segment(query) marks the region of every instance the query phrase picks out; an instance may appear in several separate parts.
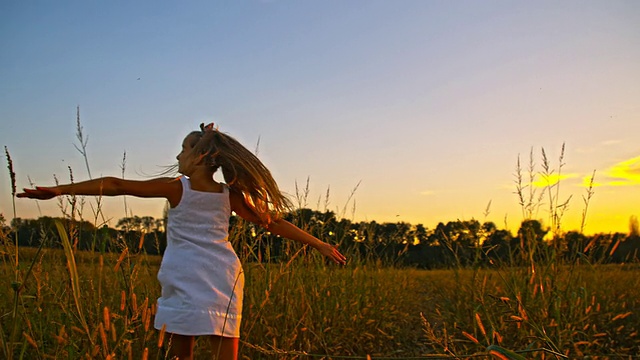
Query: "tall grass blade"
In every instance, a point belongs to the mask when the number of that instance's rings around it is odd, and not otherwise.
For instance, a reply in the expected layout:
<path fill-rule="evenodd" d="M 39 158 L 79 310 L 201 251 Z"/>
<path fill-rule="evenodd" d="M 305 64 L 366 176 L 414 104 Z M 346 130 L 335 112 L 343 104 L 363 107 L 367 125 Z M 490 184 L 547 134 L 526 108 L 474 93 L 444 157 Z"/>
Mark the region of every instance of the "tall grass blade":
<path fill-rule="evenodd" d="M 524 356 L 518 354 L 510 350 L 508 350 L 496 345 L 492 345 L 487 347 L 487 351 L 493 356 L 501 360 L 527 360 Z"/>
<path fill-rule="evenodd" d="M 82 310 L 82 306 L 80 298 L 79 278 L 76 266 L 76 263 L 72 247 L 64 227 L 59 220 L 55 222 L 63 247 L 65 256 L 67 260 L 67 267 L 69 272 L 73 296 L 76 308 L 78 312 L 78 318 L 86 334 L 89 335 L 89 331 L 87 323 Z"/>

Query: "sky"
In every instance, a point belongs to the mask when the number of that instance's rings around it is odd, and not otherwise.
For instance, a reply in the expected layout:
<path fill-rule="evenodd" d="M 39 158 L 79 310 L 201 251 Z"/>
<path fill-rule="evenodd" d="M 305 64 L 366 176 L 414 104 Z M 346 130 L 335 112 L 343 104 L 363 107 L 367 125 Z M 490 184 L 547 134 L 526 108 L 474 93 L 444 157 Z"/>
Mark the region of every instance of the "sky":
<path fill-rule="evenodd" d="M 77 151 L 76 112 L 78 105 L 91 176 L 123 176 L 133 179 L 148 179 L 174 163 L 184 136 L 203 122 L 213 122 L 254 151 L 271 170 L 282 190 L 296 198 L 308 186 L 308 195 L 301 205 L 355 221 L 406 222 L 433 229 L 439 222 L 476 219 L 515 231 L 526 214 L 519 202 L 515 180 L 519 159 L 524 186 L 529 184 L 529 173 L 536 175 L 532 185 L 523 189 L 525 197 L 534 189 L 536 206 L 532 216 L 548 226 L 551 205 L 567 203 L 560 226 L 566 231 L 583 229 L 585 233 L 628 232 L 630 217 L 640 215 L 640 7 L 639 1 L 275 1 L 202 1 L 2 1 L 0 9 L 0 145 L 6 146 L 12 159 L 18 188 L 67 181 L 71 167 L 75 182 L 90 178 L 83 156 Z M 160 217 L 164 206 L 162 199 L 104 198 L 100 206 L 112 226 L 125 214 Z M 58 202 L 14 199 L 17 217 L 61 216 Z M 0 176 L 0 211 L 7 220 L 14 217 L 9 171 Z M 91 221 L 96 199 L 86 199 L 84 217 Z M 561 175 L 559 184 L 538 201 L 541 190 Z M 543 177 L 543 149 L 552 176 Z M 595 171 L 590 199 L 587 185 Z"/>

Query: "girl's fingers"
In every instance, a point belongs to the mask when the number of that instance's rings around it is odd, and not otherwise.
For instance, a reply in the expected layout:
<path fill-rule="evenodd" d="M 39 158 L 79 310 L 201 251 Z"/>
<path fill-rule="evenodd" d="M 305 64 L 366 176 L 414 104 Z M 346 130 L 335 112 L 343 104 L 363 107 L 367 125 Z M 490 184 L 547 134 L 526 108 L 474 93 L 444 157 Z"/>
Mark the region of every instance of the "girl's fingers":
<path fill-rule="evenodd" d="M 48 188 L 44 187 L 35 187 L 35 189 L 30 189 L 24 188 L 22 193 L 16 194 L 17 197 L 22 198 L 27 197 L 25 198 L 45 199 L 49 199 L 55 196 L 52 191 Z"/>
<path fill-rule="evenodd" d="M 343 264 L 343 265 L 346 264 L 346 257 L 342 254 L 334 247 L 334 249 L 333 258 L 336 263 Z"/>
<path fill-rule="evenodd" d="M 23 192 L 21 193 L 16 194 L 16 196 L 21 198 L 22 197 L 26 197 L 30 195 L 35 190 L 23 188 Z"/>

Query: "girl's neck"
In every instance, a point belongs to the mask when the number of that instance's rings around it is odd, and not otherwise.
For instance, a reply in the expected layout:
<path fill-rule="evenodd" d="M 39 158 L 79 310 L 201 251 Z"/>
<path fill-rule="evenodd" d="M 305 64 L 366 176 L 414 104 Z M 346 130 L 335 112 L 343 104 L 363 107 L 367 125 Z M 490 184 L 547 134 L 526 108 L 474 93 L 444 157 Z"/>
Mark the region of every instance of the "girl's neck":
<path fill-rule="evenodd" d="M 213 179 L 213 172 L 207 171 L 197 171 L 197 170 L 189 175 L 189 179 L 191 184 L 191 188 L 194 190 L 210 192 L 222 192 L 222 185 Z"/>

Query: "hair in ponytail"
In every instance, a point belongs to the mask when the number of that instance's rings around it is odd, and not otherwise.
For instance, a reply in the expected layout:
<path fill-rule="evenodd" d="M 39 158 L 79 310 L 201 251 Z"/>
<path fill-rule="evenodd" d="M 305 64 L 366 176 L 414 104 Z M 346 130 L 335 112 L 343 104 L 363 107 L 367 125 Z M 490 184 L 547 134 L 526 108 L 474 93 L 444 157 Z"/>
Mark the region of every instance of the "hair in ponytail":
<path fill-rule="evenodd" d="M 225 181 L 233 190 L 243 194 L 245 201 L 256 213 L 260 217 L 262 224 L 266 226 L 291 208 L 291 202 L 282 193 L 267 167 L 250 151 L 234 138 L 213 128 L 213 123 L 207 126 L 201 125 L 201 130 L 190 133 L 196 141 L 192 146 L 192 150 L 196 156 L 200 156 L 206 166 L 212 167 L 214 172 L 220 167 Z"/>

